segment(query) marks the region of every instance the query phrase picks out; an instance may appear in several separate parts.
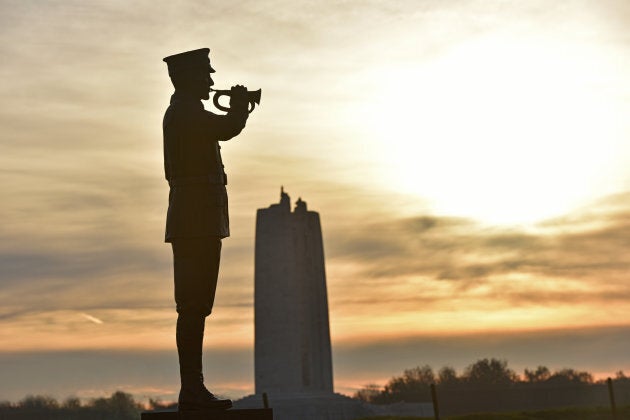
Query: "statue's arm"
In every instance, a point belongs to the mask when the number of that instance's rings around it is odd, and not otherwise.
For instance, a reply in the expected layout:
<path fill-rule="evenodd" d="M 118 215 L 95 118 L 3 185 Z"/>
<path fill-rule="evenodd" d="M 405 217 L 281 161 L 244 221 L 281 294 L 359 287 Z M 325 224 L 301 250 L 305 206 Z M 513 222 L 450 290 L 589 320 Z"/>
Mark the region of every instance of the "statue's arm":
<path fill-rule="evenodd" d="M 211 133 L 212 137 L 221 141 L 226 141 L 238 135 L 242 131 L 246 124 L 247 119 L 249 115 L 247 111 L 243 112 L 230 111 L 225 115 L 219 115 L 206 111 L 207 128 Z"/>

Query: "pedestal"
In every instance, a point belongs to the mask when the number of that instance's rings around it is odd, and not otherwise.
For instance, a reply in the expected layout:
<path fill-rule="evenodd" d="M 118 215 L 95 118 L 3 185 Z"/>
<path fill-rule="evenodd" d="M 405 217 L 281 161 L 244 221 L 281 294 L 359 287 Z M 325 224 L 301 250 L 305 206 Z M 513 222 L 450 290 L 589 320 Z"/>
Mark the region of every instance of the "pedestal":
<path fill-rule="evenodd" d="M 142 412 L 141 416 L 141 420 L 273 420 L 273 413 L 272 409 L 230 409 L 228 410 L 222 410 L 198 412 L 189 412 L 179 413 L 175 410 L 161 410 Z"/>

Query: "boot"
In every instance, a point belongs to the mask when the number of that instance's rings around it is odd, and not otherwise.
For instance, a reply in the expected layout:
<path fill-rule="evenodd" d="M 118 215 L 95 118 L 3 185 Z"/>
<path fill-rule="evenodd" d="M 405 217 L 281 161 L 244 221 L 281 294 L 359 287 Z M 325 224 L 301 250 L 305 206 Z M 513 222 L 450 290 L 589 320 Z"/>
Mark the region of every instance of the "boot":
<path fill-rule="evenodd" d="M 195 375 L 197 376 L 182 377 L 182 386 L 179 394 L 178 403 L 178 411 L 185 411 L 212 410 L 224 410 L 232 407 L 232 401 L 228 399 L 220 399 L 207 390 L 203 383 L 203 375 Z"/>
<path fill-rule="evenodd" d="M 232 408 L 232 401 L 228 399 L 218 399 L 211 392 L 207 390 L 203 383 L 202 366 L 202 352 L 205 316 L 193 314 L 180 314 L 177 321 L 176 336 L 180 368 L 181 386 L 178 401 L 178 411 L 189 411 L 223 409 Z"/>

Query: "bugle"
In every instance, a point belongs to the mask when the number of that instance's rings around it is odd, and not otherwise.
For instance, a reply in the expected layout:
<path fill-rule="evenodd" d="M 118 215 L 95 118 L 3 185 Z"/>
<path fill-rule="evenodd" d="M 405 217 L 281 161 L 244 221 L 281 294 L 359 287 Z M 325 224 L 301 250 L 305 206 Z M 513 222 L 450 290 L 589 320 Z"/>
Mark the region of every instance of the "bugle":
<path fill-rule="evenodd" d="M 211 89 L 212 92 L 214 92 L 213 102 L 216 108 L 225 112 L 229 112 L 230 108 L 224 106 L 219 103 L 219 98 L 224 95 L 229 97 L 231 94 L 231 90 L 219 90 Z M 255 109 L 255 105 L 260 104 L 261 96 L 261 89 L 254 91 L 247 91 L 249 104 L 249 114 Z"/>

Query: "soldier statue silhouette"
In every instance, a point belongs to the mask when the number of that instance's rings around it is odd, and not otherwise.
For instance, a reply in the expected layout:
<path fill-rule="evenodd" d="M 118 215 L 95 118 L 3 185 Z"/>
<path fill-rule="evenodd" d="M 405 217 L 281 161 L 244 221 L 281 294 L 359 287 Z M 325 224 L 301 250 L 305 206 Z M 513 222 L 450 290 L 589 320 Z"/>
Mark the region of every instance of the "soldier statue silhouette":
<path fill-rule="evenodd" d="M 215 409 L 229 409 L 232 405 L 231 400 L 217 398 L 204 386 L 202 368 L 202 351 L 205 319 L 212 311 L 218 277 L 222 239 L 229 236 L 228 204 L 226 187 L 227 179 L 221 157 L 219 142 L 228 140 L 239 134 L 245 126 L 249 113 L 260 99 L 260 91 L 250 92 L 242 85 L 233 86 L 230 91 L 216 91 L 214 102 L 221 109 L 227 111 L 227 115 L 219 115 L 205 110 L 201 100 L 208 99 L 214 83 L 210 74 L 216 71 L 211 67 L 208 47 L 165 57 L 163 61 L 167 63 L 169 75 L 175 90 L 163 120 L 164 171 L 170 187 L 165 240 L 171 243 L 173 252 L 175 301 L 177 313 L 176 340 L 178 352 L 181 383 L 178 404 L 179 412 Z M 230 109 L 219 106 L 218 99 L 221 94 L 230 96 Z"/>

